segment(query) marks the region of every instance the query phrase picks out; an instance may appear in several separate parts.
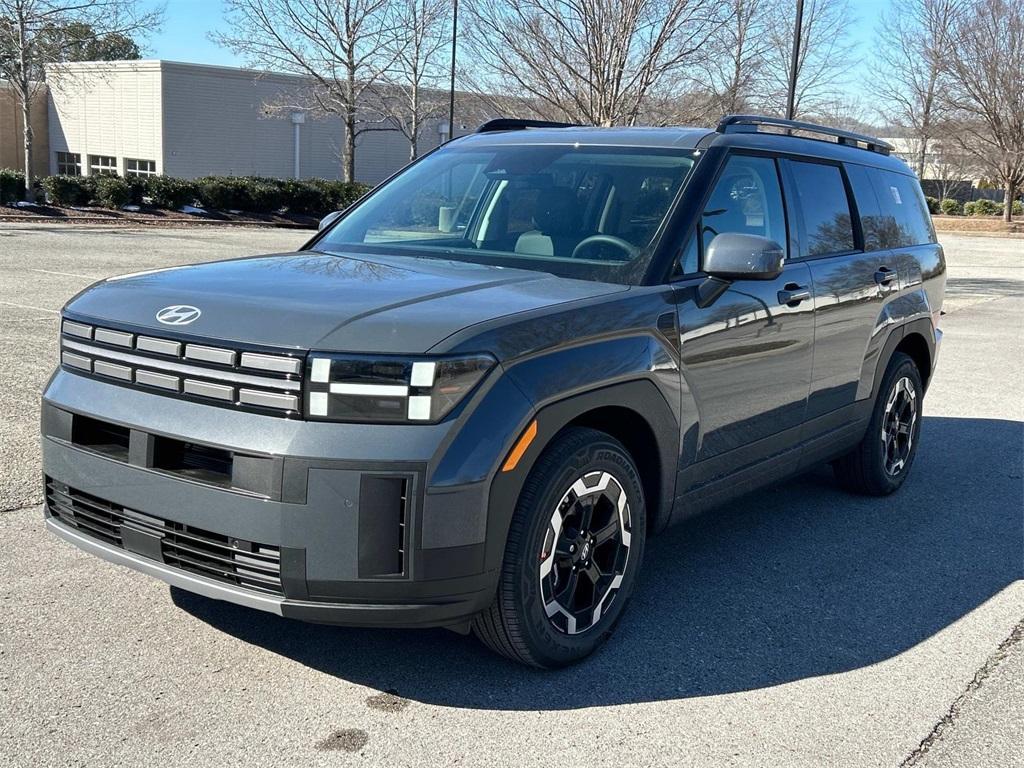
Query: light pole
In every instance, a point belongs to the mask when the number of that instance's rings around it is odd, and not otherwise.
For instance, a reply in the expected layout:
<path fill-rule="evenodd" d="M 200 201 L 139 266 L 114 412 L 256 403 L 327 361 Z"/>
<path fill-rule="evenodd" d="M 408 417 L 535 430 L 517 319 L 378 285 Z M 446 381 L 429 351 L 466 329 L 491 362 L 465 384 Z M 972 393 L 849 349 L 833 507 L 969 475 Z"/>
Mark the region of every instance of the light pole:
<path fill-rule="evenodd" d="M 796 16 L 790 73 L 789 77 L 786 118 L 792 120 L 795 112 L 795 102 L 802 29 L 803 0 L 797 0 L 796 12 Z"/>
<path fill-rule="evenodd" d="M 452 43 L 451 56 L 450 81 L 448 128 L 447 140 L 450 141 L 454 136 L 455 85 L 457 44 L 458 22 L 458 0 L 454 0 L 453 7 Z"/>

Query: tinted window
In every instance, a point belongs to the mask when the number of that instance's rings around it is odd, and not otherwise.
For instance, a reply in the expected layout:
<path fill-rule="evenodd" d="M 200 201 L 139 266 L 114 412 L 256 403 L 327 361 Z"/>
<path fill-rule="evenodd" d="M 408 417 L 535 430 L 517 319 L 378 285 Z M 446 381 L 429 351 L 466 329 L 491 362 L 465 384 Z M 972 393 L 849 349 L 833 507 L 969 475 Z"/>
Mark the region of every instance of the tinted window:
<path fill-rule="evenodd" d="M 373 191 L 324 235 L 316 246 L 317 250 L 372 253 L 395 258 L 432 258 L 541 271 L 567 277 L 629 283 L 642 276 L 649 263 L 655 238 L 694 162 L 690 151 L 575 145 L 485 145 L 481 141 L 451 145 L 422 159 Z"/>
<path fill-rule="evenodd" d="M 706 205 L 701 218 L 701 242 L 705 249 L 717 234 L 727 233 L 741 233 L 763 236 L 775 241 L 784 247 L 787 242 L 784 210 L 778 175 L 774 159 L 760 157 L 733 156 L 728 161 Z"/>
<path fill-rule="evenodd" d="M 887 247 L 901 247 L 934 242 L 934 237 L 927 208 L 920 185 L 914 177 L 873 168 L 866 171 L 871 179 L 882 213 L 883 218 L 887 220 L 887 229 L 891 232 L 889 237 L 893 242 Z"/>
<path fill-rule="evenodd" d="M 848 198 L 840 169 L 836 166 L 795 161 L 791 163 L 795 182 L 798 206 L 802 214 L 805 230 L 806 241 L 802 245 L 802 255 L 810 256 L 851 251 L 855 249 L 852 221 Z"/>
<path fill-rule="evenodd" d="M 886 227 L 887 222 L 883 220 L 872 182 L 865 167 L 851 164 L 844 167 L 854 196 L 863 234 L 865 251 L 874 251 L 892 247 L 889 243 L 890 237 Z"/>

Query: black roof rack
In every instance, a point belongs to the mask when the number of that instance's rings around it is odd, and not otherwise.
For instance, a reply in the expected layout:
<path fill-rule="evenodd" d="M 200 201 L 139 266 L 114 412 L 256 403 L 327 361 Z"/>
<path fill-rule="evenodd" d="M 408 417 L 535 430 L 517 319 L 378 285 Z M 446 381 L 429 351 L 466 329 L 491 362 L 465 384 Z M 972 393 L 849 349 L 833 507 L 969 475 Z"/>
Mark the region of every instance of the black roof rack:
<path fill-rule="evenodd" d="M 520 130 L 531 128 L 562 128 L 583 127 L 579 124 L 541 120 L 508 118 L 496 118 L 483 123 L 475 132 L 483 133 L 503 131 Z"/>
<path fill-rule="evenodd" d="M 895 149 L 892 145 L 877 138 L 817 124 L 779 118 L 753 115 L 727 115 L 721 119 L 716 129 L 717 133 L 758 132 L 758 127 L 764 125 L 826 136 L 835 137 L 838 143 L 864 149 L 888 156 Z"/>

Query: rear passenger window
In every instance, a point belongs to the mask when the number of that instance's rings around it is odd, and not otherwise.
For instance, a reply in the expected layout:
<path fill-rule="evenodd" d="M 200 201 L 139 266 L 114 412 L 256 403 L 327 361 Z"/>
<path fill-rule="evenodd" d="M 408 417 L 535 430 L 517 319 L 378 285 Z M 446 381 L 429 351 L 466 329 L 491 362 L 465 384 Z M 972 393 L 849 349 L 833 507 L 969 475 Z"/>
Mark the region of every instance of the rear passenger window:
<path fill-rule="evenodd" d="M 806 240 L 802 245 L 802 256 L 812 256 L 846 252 L 855 250 L 853 228 L 849 202 L 841 171 L 837 166 L 797 161 L 791 161 L 796 189 L 797 201 L 804 223 Z"/>
<path fill-rule="evenodd" d="M 845 168 L 854 196 L 863 234 L 865 251 L 876 251 L 893 247 L 892 242 L 892 227 L 887 219 L 883 217 L 878 202 L 867 168 L 857 165 L 847 164 Z"/>
<path fill-rule="evenodd" d="M 741 233 L 767 237 L 786 248 L 787 239 L 784 209 L 776 164 L 771 158 L 736 155 L 729 159 L 713 190 L 702 214 L 700 225 L 701 244 L 705 249 L 716 235 L 724 233 Z"/>
<path fill-rule="evenodd" d="M 883 218 L 888 220 L 889 237 L 892 241 L 887 247 L 902 247 L 935 242 L 930 218 L 920 185 L 914 177 L 888 171 L 871 168 L 866 171 L 872 182 Z"/>

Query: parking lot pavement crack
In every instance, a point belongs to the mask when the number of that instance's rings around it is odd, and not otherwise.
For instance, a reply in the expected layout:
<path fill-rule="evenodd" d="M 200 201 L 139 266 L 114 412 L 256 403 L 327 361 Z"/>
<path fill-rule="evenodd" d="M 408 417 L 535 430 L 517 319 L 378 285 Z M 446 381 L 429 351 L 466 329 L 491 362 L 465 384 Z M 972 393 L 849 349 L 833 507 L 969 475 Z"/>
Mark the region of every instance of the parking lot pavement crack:
<path fill-rule="evenodd" d="M 964 706 L 1016 644 L 1024 638 L 1024 619 L 1014 627 L 1008 637 L 1001 642 L 995 651 L 975 674 L 963 692 L 954 700 L 946 714 L 938 721 L 931 731 L 911 753 L 901 762 L 901 768 L 909 768 L 918 764 L 936 743 L 942 740 L 945 734 L 957 719 Z"/>

